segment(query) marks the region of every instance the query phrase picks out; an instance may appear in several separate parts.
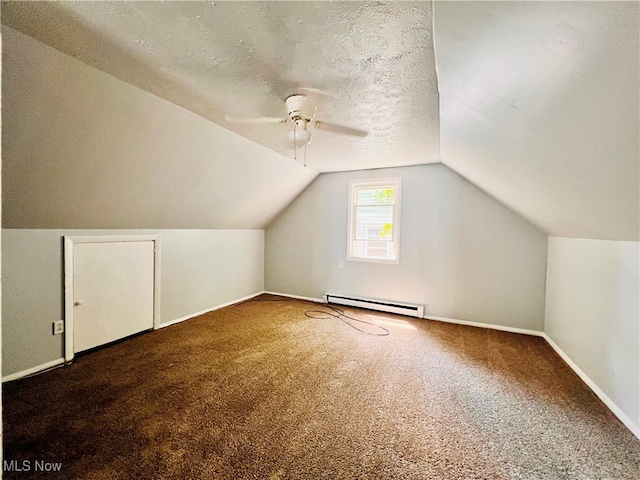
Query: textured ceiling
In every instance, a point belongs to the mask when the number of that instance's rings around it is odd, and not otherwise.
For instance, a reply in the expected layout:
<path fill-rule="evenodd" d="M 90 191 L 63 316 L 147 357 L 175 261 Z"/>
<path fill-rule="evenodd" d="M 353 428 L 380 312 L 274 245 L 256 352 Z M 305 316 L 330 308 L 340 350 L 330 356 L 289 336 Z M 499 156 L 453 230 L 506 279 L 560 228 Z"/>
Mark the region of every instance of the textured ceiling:
<path fill-rule="evenodd" d="M 639 73 L 640 2 L 624 2 L 495 2 L 473 1 L 400 2 L 2 2 L 2 22 L 92 66 L 172 102 L 289 158 L 294 154 L 286 146 L 287 125 L 228 125 L 223 116 L 285 116 L 283 100 L 301 87 L 320 89 L 328 95 L 316 94 L 319 119 L 370 131 L 365 139 L 316 130 L 307 151 L 308 166 L 320 172 L 442 162 L 552 236 L 638 241 L 640 237 L 640 116 Z"/>
<path fill-rule="evenodd" d="M 2 2 L 2 15 L 4 23 L 88 64 L 181 106 L 289 158 L 293 155 L 286 142 L 289 125 L 238 125 L 225 122 L 224 116 L 286 116 L 284 99 L 301 87 L 322 90 L 323 94 L 312 94 L 318 107 L 316 119 L 369 131 L 365 139 L 312 129 L 314 139 L 307 149 L 307 165 L 318 171 L 334 171 L 439 162 L 438 92 L 432 38 L 431 2 L 389 2 L 120 2 L 109 2 Z"/>

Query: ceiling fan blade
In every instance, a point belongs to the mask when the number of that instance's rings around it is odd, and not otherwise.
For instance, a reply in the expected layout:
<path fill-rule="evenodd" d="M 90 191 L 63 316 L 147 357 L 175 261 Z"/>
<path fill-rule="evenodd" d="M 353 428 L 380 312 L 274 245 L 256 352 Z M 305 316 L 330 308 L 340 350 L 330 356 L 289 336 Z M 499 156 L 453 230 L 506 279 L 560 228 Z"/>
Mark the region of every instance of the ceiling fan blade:
<path fill-rule="evenodd" d="M 259 124 L 260 123 L 286 123 L 290 120 L 288 118 L 272 117 L 256 117 L 250 118 L 225 116 L 225 121 L 229 123 Z"/>
<path fill-rule="evenodd" d="M 345 135 L 356 136 L 363 138 L 367 136 L 369 132 L 345 126 L 327 122 L 321 121 L 315 121 L 314 124 L 315 128 L 332 132 Z"/>

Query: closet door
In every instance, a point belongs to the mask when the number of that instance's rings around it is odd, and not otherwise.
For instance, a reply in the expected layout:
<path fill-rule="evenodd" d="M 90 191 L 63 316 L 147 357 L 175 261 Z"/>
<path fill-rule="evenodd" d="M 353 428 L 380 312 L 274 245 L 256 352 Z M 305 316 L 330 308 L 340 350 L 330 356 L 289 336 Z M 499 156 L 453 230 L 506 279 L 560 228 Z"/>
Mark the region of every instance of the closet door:
<path fill-rule="evenodd" d="M 154 241 L 124 241 L 118 242 L 75 243 L 73 250 L 73 353 L 81 352 L 145 330 L 153 328 L 154 310 Z"/>

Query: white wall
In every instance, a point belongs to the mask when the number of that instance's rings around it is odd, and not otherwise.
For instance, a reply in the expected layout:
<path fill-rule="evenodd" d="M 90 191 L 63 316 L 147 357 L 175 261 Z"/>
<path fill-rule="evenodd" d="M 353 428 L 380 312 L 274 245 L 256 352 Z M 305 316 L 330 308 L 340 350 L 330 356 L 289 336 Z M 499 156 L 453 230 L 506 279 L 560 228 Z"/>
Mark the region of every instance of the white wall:
<path fill-rule="evenodd" d="M 52 322 L 64 318 L 63 289 L 63 235 L 97 235 L 160 234 L 161 240 L 160 312 L 163 324 L 260 292 L 264 289 L 264 230 L 57 230 L 3 229 L 2 234 L 2 271 L 3 287 L 2 298 L 3 376 L 26 370 L 63 358 L 63 335 L 52 336 Z"/>
<path fill-rule="evenodd" d="M 263 229 L 317 174 L 313 170 L 229 131 L 182 108 L 104 73 L 3 25 L 2 102 L 3 179 L 3 227 L 8 228 L 62 228 Z"/>
<path fill-rule="evenodd" d="M 634 1 L 434 1 L 434 36 L 440 97 L 440 136 L 441 158 L 444 163 L 551 235 L 566 237 L 640 241 L 639 141 L 640 119 L 640 41 L 640 2 Z"/>
<path fill-rule="evenodd" d="M 609 405 L 623 420 L 640 437 L 640 408 L 640 243 L 615 241 L 577 239 L 550 237 L 549 244 L 545 325 L 545 332 L 551 339 L 613 403 Z"/>
<path fill-rule="evenodd" d="M 442 164 L 378 170 L 322 174 L 267 228 L 265 251 L 265 286 L 268 291 L 318 298 L 325 292 L 340 293 L 424 304 L 428 315 L 542 331 L 544 316 L 544 283 L 547 246 L 547 236 Z M 347 234 L 348 180 L 402 176 L 402 216 L 400 265 L 346 262 Z M 343 270 L 338 268 L 338 261 L 345 261 Z"/>
<path fill-rule="evenodd" d="M 2 195 L 3 251 L 3 376 L 62 358 L 62 336 L 51 336 L 51 322 L 62 318 L 62 235 L 94 235 L 102 233 L 161 233 L 162 245 L 161 321 L 172 321 L 263 290 L 264 227 L 286 204 L 311 182 L 317 173 L 169 102 L 119 80 L 3 25 L 2 30 Z"/>

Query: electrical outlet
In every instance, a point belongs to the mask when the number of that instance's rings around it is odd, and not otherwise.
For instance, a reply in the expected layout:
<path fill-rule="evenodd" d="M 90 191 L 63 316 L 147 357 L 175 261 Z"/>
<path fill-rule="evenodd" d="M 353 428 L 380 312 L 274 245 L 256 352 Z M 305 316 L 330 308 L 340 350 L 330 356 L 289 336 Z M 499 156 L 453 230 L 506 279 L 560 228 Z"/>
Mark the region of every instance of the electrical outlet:
<path fill-rule="evenodd" d="M 342 269 L 344 265 L 343 262 L 344 261 L 339 261 L 338 264 L 338 268 L 341 269 Z"/>
<path fill-rule="evenodd" d="M 53 335 L 63 334 L 64 330 L 64 322 L 63 320 L 60 320 L 53 322 Z"/>

